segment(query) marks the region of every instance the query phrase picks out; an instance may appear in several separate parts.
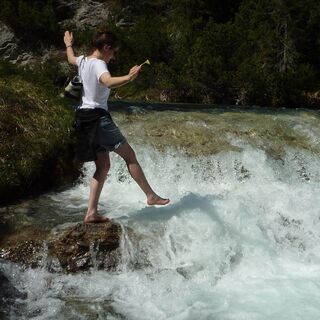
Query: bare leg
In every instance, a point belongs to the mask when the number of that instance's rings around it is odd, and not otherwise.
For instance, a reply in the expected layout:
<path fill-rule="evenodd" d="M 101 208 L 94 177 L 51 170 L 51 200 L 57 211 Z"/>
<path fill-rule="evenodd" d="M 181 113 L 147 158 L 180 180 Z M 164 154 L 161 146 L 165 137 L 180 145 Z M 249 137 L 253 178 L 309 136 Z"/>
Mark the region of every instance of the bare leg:
<path fill-rule="evenodd" d="M 110 162 L 109 153 L 99 153 L 96 162 L 95 160 L 96 170 L 90 184 L 90 193 L 89 198 L 88 209 L 84 221 L 86 223 L 94 223 L 105 222 L 110 219 L 103 217 L 97 213 L 98 209 L 98 204 L 101 192 L 108 172 L 110 168 Z"/>
<path fill-rule="evenodd" d="M 147 203 L 150 205 L 164 205 L 168 204 L 170 200 L 162 198 L 155 193 L 150 186 L 147 180 L 141 167 L 136 158 L 134 151 L 128 143 L 126 143 L 114 151 L 121 156 L 125 161 L 127 165 L 129 171 L 131 175 L 146 195 L 147 197 Z"/>

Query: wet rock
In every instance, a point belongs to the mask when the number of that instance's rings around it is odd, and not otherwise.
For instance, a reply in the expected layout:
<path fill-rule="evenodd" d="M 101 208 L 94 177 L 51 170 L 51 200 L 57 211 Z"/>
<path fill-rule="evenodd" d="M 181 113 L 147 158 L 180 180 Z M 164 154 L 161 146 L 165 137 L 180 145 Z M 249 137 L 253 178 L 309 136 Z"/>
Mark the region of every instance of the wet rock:
<path fill-rule="evenodd" d="M 136 143 L 150 144 L 158 150 L 162 151 L 169 147 L 176 148 L 191 156 L 198 156 L 216 154 L 223 152 L 241 152 L 245 146 L 250 146 L 255 149 L 263 150 L 268 157 L 273 160 L 282 161 L 286 156 L 288 148 L 308 150 L 316 154 L 320 154 L 319 144 L 312 141 L 308 136 L 308 132 L 300 127 L 301 116 L 297 114 L 288 115 L 282 114 L 275 116 L 271 113 L 258 111 L 252 112 L 227 111 L 197 112 L 199 111 L 180 112 L 173 110 L 161 111 L 161 116 L 156 112 L 148 112 L 144 114 L 114 114 L 115 119 L 130 140 Z M 303 122 L 314 126 L 315 121 L 319 121 L 319 116 L 314 114 L 307 114 Z M 301 174 L 302 178 L 308 179 L 307 175 L 302 167 Z M 241 174 L 246 177 L 245 169 Z"/>
<path fill-rule="evenodd" d="M 24 299 L 26 298 L 26 294 L 21 292 L 14 287 L 6 276 L 0 270 L 0 319 L 9 319 L 10 313 L 12 311 L 16 308 L 16 299 Z"/>
<path fill-rule="evenodd" d="M 77 224 L 76 226 L 70 227 L 61 233 L 57 231 L 57 237 L 53 240 L 49 241 L 49 255 L 59 260 L 61 268 L 67 271 L 74 272 L 81 270 L 87 270 L 92 267 L 99 269 L 105 269 L 109 270 L 115 268 L 118 264 L 120 255 L 119 248 L 122 230 L 120 225 L 114 222 L 109 222 L 102 224 Z"/>
<path fill-rule="evenodd" d="M 42 248 L 42 242 L 39 240 L 30 240 L 28 241 L 24 241 L 15 245 L 15 246 L 4 248 L 0 251 L 0 257 L 11 261 L 16 263 L 20 263 L 26 266 L 35 267 L 39 266 L 41 263 L 41 257 L 39 254 Z"/>
<path fill-rule="evenodd" d="M 78 224 L 71 226 L 57 228 L 45 238 L 41 234 L 40 238 L 34 238 L 18 237 L 13 241 L 8 241 L 6 245 L 0 250 L 0 257 L 26 266 L 35 267 L 46 267 L 49 271 L 56 272 L 64 271 L 69 272 L 75 272 L 89 270 L 90 268 L 112 270 L 117 267 L 121 258 L 121 252 L 120 245 L 122 234 L 122 228 L 118 223 L 111 221 L 101 224 Z"/>

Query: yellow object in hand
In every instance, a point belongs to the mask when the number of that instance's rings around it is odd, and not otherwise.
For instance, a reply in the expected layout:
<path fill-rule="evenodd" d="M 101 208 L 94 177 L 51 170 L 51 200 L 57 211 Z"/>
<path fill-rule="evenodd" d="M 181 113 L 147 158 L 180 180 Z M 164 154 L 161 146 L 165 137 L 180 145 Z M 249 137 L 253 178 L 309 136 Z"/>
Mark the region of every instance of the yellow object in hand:
<path fill-rule="evenodd" d="M 151 64 L 149 60 L 147 58 L 147 60 L 143 62 L 140 66 L 140 67 L 145 64 L 149 64 L 150 65 Z"/>

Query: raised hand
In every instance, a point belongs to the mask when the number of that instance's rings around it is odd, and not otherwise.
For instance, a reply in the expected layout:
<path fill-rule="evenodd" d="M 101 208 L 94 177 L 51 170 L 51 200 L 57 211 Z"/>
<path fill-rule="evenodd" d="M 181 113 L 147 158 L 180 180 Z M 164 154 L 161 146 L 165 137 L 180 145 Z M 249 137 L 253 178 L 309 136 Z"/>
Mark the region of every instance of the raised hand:
<path fill-rule="evenodd" d="M 66 46 L 72 46 L 73 42 L 73 33 L 68 31 L 65 31 L 64 38 L 64 42 Z"/>

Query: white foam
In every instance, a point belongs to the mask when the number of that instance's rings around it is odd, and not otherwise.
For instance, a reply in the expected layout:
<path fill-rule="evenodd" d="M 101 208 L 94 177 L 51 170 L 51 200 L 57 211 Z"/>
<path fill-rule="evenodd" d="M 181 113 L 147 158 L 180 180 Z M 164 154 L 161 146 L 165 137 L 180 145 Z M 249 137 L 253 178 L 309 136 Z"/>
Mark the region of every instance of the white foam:
<path fill-rule="evenodd" d="M 174 149 L 168 149 L 163 153 L 157 152 L 149 146 L 135 146 L 138 157 L 150 182 L 161 195 L 171 197 L 171 204 L 165 207 L 146 207 L 144 195 L 130 177 L 121 159 L 113 154 L 111 171 L 101 196 L 101 208 L 103 213 L 120 221 L 124 225 L 132 227 L 141 237 L 138 246 L 128 238 L 123 240 L 124 265 L 112 274 L 102 271 L 73 275 L 50 274 L 43 270 L 21 270 L 6 263 L 5 271 L 19 289 L 27 292 L 26 318 L 39 319 L 107 319 L 190 319 L 249 320 L 274 319 L 281 320 L 316 319 L 320 317 L 320 250 L 319 246 L 320 232 L 319 210 L 320 206 L 319 157 L 309 151 L 286 148 L 286 154 L 282 160 L 273 159 L 261 150 L 255 149 L 244 143 L 242 152 L 230 152 L 195 158 L 191 158 Z M 53 196 L 56 203 L 70 203 L 65 211 L 79 209 L 77 217 L 81 221 L 87 201 L 89 180 L 93 172 L 93 165 L 86 165 L 87 173 L 82 183 L 69 190 Z"/>

